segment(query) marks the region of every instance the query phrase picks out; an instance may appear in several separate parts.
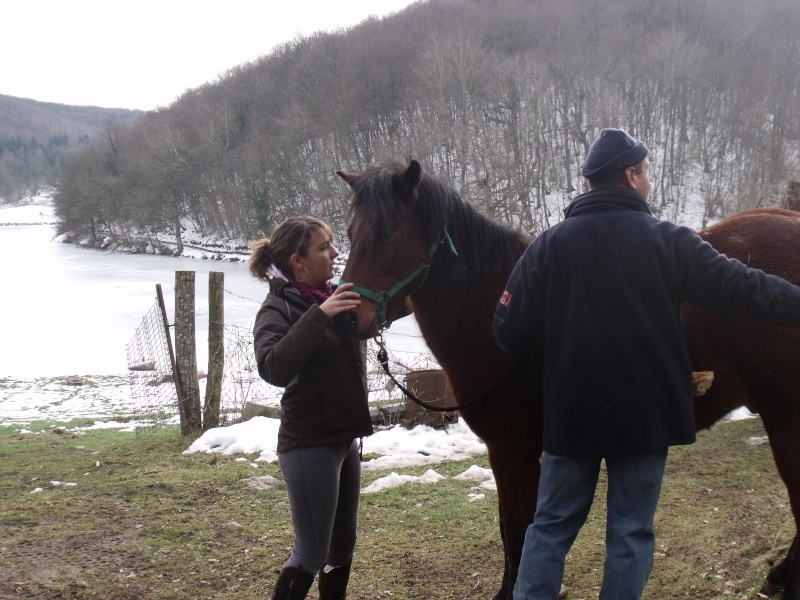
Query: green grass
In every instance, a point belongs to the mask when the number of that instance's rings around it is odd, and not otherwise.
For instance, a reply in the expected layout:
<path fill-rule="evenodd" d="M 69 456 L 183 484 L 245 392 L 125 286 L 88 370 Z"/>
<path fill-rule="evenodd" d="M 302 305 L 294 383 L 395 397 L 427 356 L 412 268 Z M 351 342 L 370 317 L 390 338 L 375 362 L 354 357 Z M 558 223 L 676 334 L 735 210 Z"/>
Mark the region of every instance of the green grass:
<path fill-rule="evenodd" d="M 0 598 L 208 599 L 241 600 L 269 598 L 271 586 L 293 543 L 285 487 L 258 492 L 241 480 L 263 474 L 281 478 L 277 464 L 258 463 L 256 468 L 233 457 L 203 454 L 181 455 L 190 443 L 171 428 L 145 438 L 112 430 L 89 430 L 84 434 L 57 431 L 40 422 L 29 427 L 34 433 L 19 434 L 16 427 L 0 427 Z M 657 552 L 653 573 L 644 597 L 650 600 L 756 598 L 771 561 L 781 557 L 795 532 L 785 488 L 776 473 L 769 447 L 746 444 L 743 439 L 764 434 L 758 419 L 723 424 L 701 435 L 694 447 L 672 448 L 657 518 Z M 350 593 L 352 600 L 491 598 L 497 588 L 503 565 L 495 493 L 485 490 L 486 498 L 470 503 L 471 483 L 449 479 L 434 485 L 412 484 L 362 497 L 359 538 Z M 570 600 L 596 598 L 604 559 L 604 490 L 601 484 L 593 511 L 569 556 L 565 578 Z M 485 459 L 435 465 L 436 472 L 452 477 L 475 463 L 488 467 Z M 389 472 L 364 473 L 364 486 Z M 429 467 L 400 470 L 418 476 Z M 77 483 L 75 487 L 53 486 L 52 482 Z"/>

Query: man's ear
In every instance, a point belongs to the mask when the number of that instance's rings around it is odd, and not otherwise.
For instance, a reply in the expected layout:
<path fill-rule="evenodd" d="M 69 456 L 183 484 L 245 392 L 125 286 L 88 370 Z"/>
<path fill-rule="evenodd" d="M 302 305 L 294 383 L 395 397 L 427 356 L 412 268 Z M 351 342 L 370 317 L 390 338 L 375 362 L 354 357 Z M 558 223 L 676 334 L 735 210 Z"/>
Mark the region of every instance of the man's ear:
<path fill-rule="evenodd" d="M 631 189 L 636 189 L 636 167 L 627 167 L 624 172 L 624 179 L 626 186 Z"/>

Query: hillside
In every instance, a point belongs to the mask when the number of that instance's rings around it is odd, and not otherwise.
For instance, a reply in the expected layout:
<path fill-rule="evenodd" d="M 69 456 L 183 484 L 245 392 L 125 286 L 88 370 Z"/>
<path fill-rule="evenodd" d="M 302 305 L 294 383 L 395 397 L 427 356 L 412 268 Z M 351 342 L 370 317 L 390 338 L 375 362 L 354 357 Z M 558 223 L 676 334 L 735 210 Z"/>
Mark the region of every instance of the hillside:
<path fill-rule="evenodd" d="M 118 127 L 64 165 L 54 202 L 60 230 L 92 243 L 172 232 L 180 247 L 181 224 L 189 220 L 195 230 L 228 238 L 253 237 L 291 214 L 314 213 L 328 219 L 343 239 L 347 208 L 347 188 L 335 174 L 336 169 L 359 171 L 382 159 L 418 158 L 426 172 L 450 182 L 464 198 L 487 214 L 535 234 L 561 219 L 562 208 L 584 186 L 578 169 L 593 138 L 603 126 L 624 127 L 651 147 L 652 205 L 657 215 L 699 228 L 746 207 L 778 204 L 789 180 L 800 178 L 800 25 L 800 4 L 793 0 L 753 3 L 746 0 L 693 3 L 677 0 L 643 4 L 640 0 L 427 0 L 383 19 L 370 19 L 350 29 L 296 39 L 247 64 L 235 66 L 216 81 L 188 91 L 165 110 L 146 114 L 130 128 Z"/>
<path fill-rule="evenodd" d="M 0 201 L 13 202 L 23 197 L 36 195 L 40 188 L 54 185 L 61 166 L 68 158 L 98 142 L 108 123 L 114 122 L 126 127 L 132 126 L 143 112 L 123 109 L 111 109 L 89 106 L 72 106 L 9 96 L 0 94 Z"/>

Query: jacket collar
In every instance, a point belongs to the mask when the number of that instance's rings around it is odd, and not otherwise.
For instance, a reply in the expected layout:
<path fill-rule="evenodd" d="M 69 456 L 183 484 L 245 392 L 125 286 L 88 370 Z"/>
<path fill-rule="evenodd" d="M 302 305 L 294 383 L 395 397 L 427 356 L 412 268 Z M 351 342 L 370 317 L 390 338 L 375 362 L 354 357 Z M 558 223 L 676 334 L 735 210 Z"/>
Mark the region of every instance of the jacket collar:
<path fill-rule="evenodd" d="M 269 278 L 269 285 L 270 291 L 279 295 L 283 295 L 288 287 L 291 287 L 286 280 L 280 279 L 276 277 Z"/>
<path fill-rule="evenodd" d="M 637 191 L 631 189 L 619 187 L 609 187 L 590 191 L 575 198 L 564 211 L 565 218 L 612 210 L 627 210 L 652 214 L 646 202 Z"/>
<path fill-rule="evenodd" d="M 291 299 L 293 303 L 298 302 L 305 304 L 310 304 L 310 302 L 303 297 L 299 290 L 288 282 L 288 281 L 273 277 L 269 281 L 270 292 L 284 299 Z"/>

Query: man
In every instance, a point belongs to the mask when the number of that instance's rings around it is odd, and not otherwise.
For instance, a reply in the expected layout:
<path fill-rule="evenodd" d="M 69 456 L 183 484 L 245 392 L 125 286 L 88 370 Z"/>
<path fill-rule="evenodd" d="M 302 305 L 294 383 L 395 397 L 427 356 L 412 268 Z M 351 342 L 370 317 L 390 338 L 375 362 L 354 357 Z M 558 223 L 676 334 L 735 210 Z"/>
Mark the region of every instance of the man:
<path fill-rule="evenodd" d="M 539 236 L 528 248 L 512 272 L 495 314 L 494 334 L 499 345 L 512 354 L 537 353 L 543 364 L 543 457 L 536 514 L 527 531 L 514 600 L 556 600 L 561 587 L 565 557 L 590 511 L 602 459 L 606 463 L 608 480 L 606 553 L 600 600 L 639 600 L 651 571 L 655 541 L 653 523 L 669 446 L 695 442 L 690 359 L 683 331 L 680 308 L 684 301 L 727 315 L 759 318 L 787 325 L 800 325 L 800 288 L 720 254 L 689 229 L 653 218 L 645 201 L 650 190 L 648 148 L 620 129 L 604 129 L 593 143 L 581 171 L 591 190 L 573 200 L 565 211 L 565 219 Z"/>

